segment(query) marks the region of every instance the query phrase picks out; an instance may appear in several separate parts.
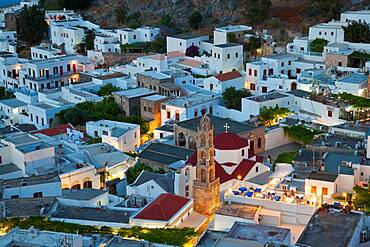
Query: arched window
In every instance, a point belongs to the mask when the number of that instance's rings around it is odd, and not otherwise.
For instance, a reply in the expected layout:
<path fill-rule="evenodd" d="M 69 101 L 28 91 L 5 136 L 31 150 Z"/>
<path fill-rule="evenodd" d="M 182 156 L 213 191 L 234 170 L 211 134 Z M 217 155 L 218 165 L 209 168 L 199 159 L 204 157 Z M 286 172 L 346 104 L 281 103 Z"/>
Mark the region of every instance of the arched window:
<path fill-rule="evenodd" d="M 73 185 L 71 188 L 71 189 L 76 190 L 80 190 L 81 189 L 81 185 L 79 184 L 75 184 L 77 185 Z"/>
<path fill-rule="evenodd" d="M 83 184 L 83 188 L 92 188 L 92 181 L 85 181 Z"/>
<path fill-rule="evenodd" d="M 180 115 L 179 111 L 176 110 L 175 115 L 175 119 L 176 121 L 180 121 Z"/>

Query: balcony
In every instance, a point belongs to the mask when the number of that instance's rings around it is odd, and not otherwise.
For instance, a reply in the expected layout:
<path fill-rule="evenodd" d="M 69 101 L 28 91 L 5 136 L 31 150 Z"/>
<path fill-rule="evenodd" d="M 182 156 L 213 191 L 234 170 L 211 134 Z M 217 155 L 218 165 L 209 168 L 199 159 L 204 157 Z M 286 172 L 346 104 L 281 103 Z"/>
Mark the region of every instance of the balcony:
<path fill-rule="evenodd" d="M 29 75 L 25 75 L 25 78 L 29 80 L 36 81 L 41 81 L 51 79 L 59 78 L 73 75 L 84 71 L 80 70 L 77 70 L 75 71 L 71 71 L 62 73 L 53 74 L 48 76 L 38 77 L 34 77 Z"/>

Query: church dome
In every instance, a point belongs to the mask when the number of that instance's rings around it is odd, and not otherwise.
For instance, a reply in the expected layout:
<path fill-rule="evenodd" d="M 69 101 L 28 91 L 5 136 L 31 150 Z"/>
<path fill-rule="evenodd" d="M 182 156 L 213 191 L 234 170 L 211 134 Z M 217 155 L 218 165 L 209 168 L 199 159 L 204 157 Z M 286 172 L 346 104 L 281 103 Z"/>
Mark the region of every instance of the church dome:
<path fill-rule="evenodd" d="M 223 150 L 236 150 L 244 148 L 248 146 L 248 144 L 247 140 L 242 138 L 235 134 L 228 132 L 223 132 L 215 137 L 214 140 L 214 144 L 216 149 Z"/>

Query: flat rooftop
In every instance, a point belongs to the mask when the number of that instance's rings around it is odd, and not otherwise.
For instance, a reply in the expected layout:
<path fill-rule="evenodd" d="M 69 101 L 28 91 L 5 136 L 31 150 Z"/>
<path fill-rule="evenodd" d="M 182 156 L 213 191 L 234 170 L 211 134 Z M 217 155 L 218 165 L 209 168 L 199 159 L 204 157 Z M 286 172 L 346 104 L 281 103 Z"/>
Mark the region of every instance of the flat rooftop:
<path fill-rule="evenodd" d="M 29 186 L 33 185 L 51 183 L 60 182 L 60 178 L 59 177 L 55 172 L 51 174 L 34 176 L 18 178 L 16 179 L 0 180 L 0 184 L 5 188 L 16 188 L 22 186 Z"/>
<path fill-rule="evenodd" d="M 284 243 L 289 235 L 290 233 L 290 229 L 281 228 L 277 227 L 255 224 L 240 222 L 235 222 L 228 234 L 227 237 L 235 239 L 242 239 L 256 241 L 262 243 L 266 243 L 270 241 L 275 242 L 279 242 Z"/>
<path fill-rule="evenodd" d="M 113 94 L 120 96 L 122 96 L 128 98 L 133 98 L 147 96 L 152 94 L 156 94 L 156 91 L 153 91 L 149 89 L 141 87 L 138 87 L 140 88 L 136 88 L 122 91 L 117 92 L 113 92 Z"/>
<path fill-rule="evenodd" d="M 205 103 L 206 102 L 214 100 L 218 98 L 218 97 L 213 96 L 205 95 L 201 93 L 195 93 L 190 95 L 179 98 L 173 99 L 166 102 L 165 104 L 174 106 L 183 107 L 190 107 Z"/>
<path fill-rule="evenodd" d="M 208 35 L 197 34 L 189 33 L 184 33 L 180 34 L 172 36 L 173 38 L 184 39 L 193 39 L 203 37 L 207 37 L 208 39 Z"/>
<path fill-rule="evenodd" d="M 233 204 L 227 205 L 229 204 L 225 204 L 221 207 L 220 207 L 216 213 L 216 214 L 228 216 L 236 217 L 240 218 L 253 220 L 258 209 L 258 207 L 256 206 L 248 206 L 250 205 L 231 203 Z"/>
<path fill-rule="evenodd" d="M 361 219 L 361 215 L 352 213 L 347 214 L 343 213 L 332 213 L 319 211 L 319 213 L 313 215 L 311 219 L 307 225 L 307 227 L 297 242 L 297 243 L 311 246 L 320 247 L 327 247 L 329 243 L 335 244 L 336 247 L 343 247 L 348 246 L 349 242 L 351 239 L 354 231 Z"/>
<path fill-rule="evenodd" d="M 159 80 L 169 79 L 172 77 L 168 75 L 160 72 L 154 71 L 143 71 L 145 72 L 140 72 L 137 74 L 142 75 L 148 77 L 149 77 Z"/>
<path fill-rule="evenodd" d="M 180 160 L 187 160 L 194 152 L 193 150 L 184 148 L 172 145 L 160 143 L 151 143 L 146 149 L 139 154 L 139 159 L 146 159 L 158 162 L 169 165 Z"/>
<path fill-rule="evenodd" d="M 157 94 L 154 94 L 154 95 L 147 96 L 142 98 L 143 100 L 154 101 L 161 101 L 166 99 L 168 97 Z"/>
<path fill-rule="evenodd" d="M 86 189 L 76 190 L 63 190 L 62 194 L 62 198 L 66 199 L 79 200 L 87 200 L 87 201 L 91 200 L 108 192 L 104 190 L 93 189 L 89 188 L 84 188 Z"/>
<path fill-rule="evenodd" d="M 246 99 L 258 102 L 264 102 L 268 101 L 282 98 L 289 97 L 288 95 L 283 94 L 276 92 L 271 92 L 273 93 L 264 94 L 266 95 L 256 96 L 249 97 Z"/>
<path fill-rule="evenodd" d="M 58 205 L 57 209 L 50 217 L 57 218 L 69 219 L 84 220 L 96 221 L 107 222 L 111 222 L 128 224 L 130 217 L 136 211 L 128 211 L 118 210 L 106 209 L 102 210 L 101 208 L 94 208 L 82 207 L 68 206 Z"/>
<path fill-rule="evenodd" d="M 7 106 L 12 108 L 26 106 L 27 104 L 27 103 L 18 99 L 14 98 L 10 99 L 0 100 L 0 104 L 3 104 Z"/>
<path fill-rule="evenodd" d="M 354 73 L 346 77 L 339 79 L 338 82 L 354 84 L 360 84 L 364 83 L 368 81 L 368 76 L 364 75 L 365 74 Z"/>
<path fill-rule="evenodd" d="M 242 46 L 242 45 L 235 43 L 225 43 L 227 44 L 223 44 L 215 45 L 215 47 L 224 48 L 234 47 L 238 46 Z"/>
<path fill-rule="evenodd" d="M 16 164 L 10 163 L 8 164 L 0 165 L 0 175 L 3 175 L 14 172 L 20 171 L 22 170 L 15 165 Z"/>

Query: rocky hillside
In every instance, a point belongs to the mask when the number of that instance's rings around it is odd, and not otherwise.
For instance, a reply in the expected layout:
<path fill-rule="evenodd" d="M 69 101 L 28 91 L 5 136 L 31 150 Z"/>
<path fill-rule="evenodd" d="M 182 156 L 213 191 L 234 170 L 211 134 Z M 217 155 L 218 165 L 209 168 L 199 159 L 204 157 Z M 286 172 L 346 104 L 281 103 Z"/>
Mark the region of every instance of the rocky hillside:
<path fill-rule="evenodd" d="M 202 27 L 212 29 L 214 25 L 235 23 L 244 23 L 243 12 L 244 0 L 96 0 L 88 10 L 83 11 L 83 15 L 88 19 L 100 24 L 102 27 L 112 27 L 123 26 L 117 23 L 114 13 L 117 8 L 125 6 L 129 15 L 140 11 L 140 23 L 147 25 L 158 25 L 160 19 L 163 14 L 170 14 L 178 27 L 185 28 L 188 26 L 187 22 L 189 14 L 195 9 L 199 10 L 202 14 L 204 22 Z M 307 9 L 312 0 L 273 0 L 273 5 L 271 9 L 271 16 L 279 20 L 284 24 L 281 26 L 297 31 L 301 31 L 303 25 L 309 25 L 317 20 L 307 17 Z M 370 0 L 341 0 L 345 9 L 362 8 L 370 3 Z"/>

